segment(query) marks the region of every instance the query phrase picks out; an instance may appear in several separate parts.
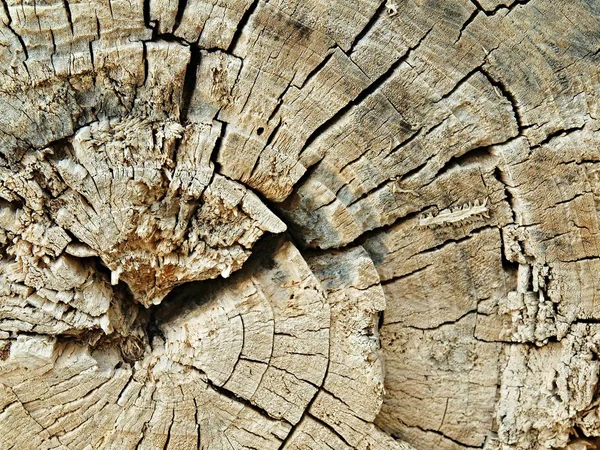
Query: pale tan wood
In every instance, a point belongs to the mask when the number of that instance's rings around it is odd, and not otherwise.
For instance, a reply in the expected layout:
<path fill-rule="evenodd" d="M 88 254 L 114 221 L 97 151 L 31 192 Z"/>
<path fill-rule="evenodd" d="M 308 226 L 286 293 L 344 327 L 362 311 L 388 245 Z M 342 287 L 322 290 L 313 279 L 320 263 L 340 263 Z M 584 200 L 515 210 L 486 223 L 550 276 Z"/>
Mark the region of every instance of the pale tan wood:
<path fill-rule="evenodd" d="M 0 9 L 0 448 L 5 449 L 341 449 L 464 450 L 593 449 L 600 446 L 598 301 L 600 181 L 599 70 L 600 3 L 595 0 L 330 0 L 46 0 L 4 0 Z"/>

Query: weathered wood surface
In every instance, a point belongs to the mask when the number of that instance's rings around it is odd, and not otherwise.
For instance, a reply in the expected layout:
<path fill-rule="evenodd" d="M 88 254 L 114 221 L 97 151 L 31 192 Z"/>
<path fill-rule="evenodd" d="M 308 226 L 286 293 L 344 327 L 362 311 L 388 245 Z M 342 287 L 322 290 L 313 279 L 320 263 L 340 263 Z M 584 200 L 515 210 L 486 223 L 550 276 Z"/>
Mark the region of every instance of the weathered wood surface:
<path fill-rule="evenodd" d="M 0 449 L 377 449 L 456 450 L 595 449 L 600 432 L 600 286 L 600 134 L 600 3 L 596 0 L 129 0 L 4 0 L 0 9 Z"/>

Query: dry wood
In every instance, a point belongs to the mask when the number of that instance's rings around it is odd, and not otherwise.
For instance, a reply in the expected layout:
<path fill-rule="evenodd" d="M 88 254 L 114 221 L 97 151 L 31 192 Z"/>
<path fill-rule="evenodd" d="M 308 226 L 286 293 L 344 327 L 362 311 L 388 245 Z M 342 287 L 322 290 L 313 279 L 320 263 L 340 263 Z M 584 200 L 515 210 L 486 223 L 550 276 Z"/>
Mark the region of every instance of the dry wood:
<path fill-rule="evenodd" d="M 26 450 L 51 449 L 220 449 L 503 450 L 600 448 L 600 230 L 600 3 L 596 0 L 124 0 L 2 0 L 0 11 L 0 449 Z"/>

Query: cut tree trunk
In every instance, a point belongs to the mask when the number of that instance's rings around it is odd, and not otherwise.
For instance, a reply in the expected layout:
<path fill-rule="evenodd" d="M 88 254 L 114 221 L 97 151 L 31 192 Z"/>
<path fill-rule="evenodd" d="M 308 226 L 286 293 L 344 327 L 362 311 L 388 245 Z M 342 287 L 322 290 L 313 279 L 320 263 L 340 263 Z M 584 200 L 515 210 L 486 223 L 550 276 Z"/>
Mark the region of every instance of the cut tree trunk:
<path fill-rule="evenodd" d="M 150 449 L 301 449 L 422 450 L 595 449 L 600 430 L 600 0 L 287 0 L 4 0 L 0 13 L 0 449 Z"/>

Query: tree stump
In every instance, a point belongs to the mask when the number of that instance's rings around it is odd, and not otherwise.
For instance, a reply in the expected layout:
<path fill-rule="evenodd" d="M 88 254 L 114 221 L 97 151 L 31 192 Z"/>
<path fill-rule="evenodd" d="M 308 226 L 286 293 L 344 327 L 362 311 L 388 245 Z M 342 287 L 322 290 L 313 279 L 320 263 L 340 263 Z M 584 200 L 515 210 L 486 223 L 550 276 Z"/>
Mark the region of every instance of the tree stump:
<path fill-rule="evenodd" d="M 600 260 L 600 2 L 593 0 L 132 0 L 3 0 L 0 20 L 0 448 L 19 450 L 349 449 L 452 450 L 596 449 L 600 432 Z"/>

